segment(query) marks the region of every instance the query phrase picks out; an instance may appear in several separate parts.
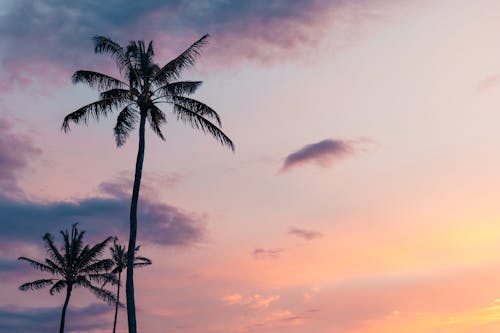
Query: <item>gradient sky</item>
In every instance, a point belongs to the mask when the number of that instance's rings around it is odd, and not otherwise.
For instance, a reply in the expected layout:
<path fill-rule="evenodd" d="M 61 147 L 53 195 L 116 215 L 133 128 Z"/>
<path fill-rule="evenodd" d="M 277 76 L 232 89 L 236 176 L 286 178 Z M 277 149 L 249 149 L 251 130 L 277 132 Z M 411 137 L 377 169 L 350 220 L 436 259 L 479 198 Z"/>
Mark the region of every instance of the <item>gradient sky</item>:
<path fill-rule="evenodd" d="M 138 136 L 134 135 L 123 148 L 116 148 L 112 134 L 114 118 L 60 132 L 63 116 L 98 97 L 95 91 L 71 84 L 71 74 L 77 69 L 92 69 L 114 73 L 112 61 L 93 54 L 91 36 L 107 35 L 123 44 L 132 39 L 155 40 L 156 62 L 165 63 L 206 32 L 212 37 L 197 64 L 184 78 L 205 81 L 196 96 L 221 113 L 224 129 L 237 145 L 234 154 L 206 136 L 169 118 L 164 143 L 148 131 L 138 239 L 142 255 L 152 258 L 154 265 L 136 272 L 139 329 L 144 332 L 201 333 L 257 332 L 278 333 L 497 333 L 500 329 L 500 25 L 498 0 L 296 0 L 84 1 L 69 5 L 64 1 L 8 1 L 0 4 L 0 286 L 0 332 L 53 332 L 58 325 L 63 295 L 49 296 L 48 291 L 20 292 L 17 285 L 41 275 L 15 260 L 19 255 L 44 258 L 41 237 L 46 232 L 55 233 L 77 221 L 88 231 L 88 242 L 114 235 L 127 239 L 127 215 Z M 108 332 L 112 326 L 112 308 L 95 300 L 88 291 L 76 291 L 70 303 L 67 332 Z M 119 332 L 125 332 L 126 314 L 121 310 Z"/>

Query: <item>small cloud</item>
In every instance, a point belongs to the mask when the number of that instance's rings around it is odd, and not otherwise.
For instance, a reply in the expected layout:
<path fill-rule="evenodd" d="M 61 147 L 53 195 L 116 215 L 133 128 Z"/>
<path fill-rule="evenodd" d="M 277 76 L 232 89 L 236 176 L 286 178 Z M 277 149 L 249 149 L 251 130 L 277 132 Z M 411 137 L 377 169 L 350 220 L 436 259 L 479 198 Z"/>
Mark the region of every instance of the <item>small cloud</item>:
<path fill-rule="evenodd" d="M 259 318 L 248 324 L 244 328 L 245 331 L 267 330 L 277 330 L 275 329 L 291 326 L 300 325 L 305 322 L 306 318 L 302 316 L 294 314 L 291 310 L 285 309 L 277 310 L 270 313 L 263 318 Z"/>
<path fill-rule="evenodd" d="M 304 293 L 303 295 L 304 301 L 309 302 L 315 296 L 320 292 L 320 288 L 316 287 L 312 288 L 311 288 Z"/>
<path fill-rule="evenodd" d="M 268 296 L 268 297 L 258 294 L 248 296 L 244 296 L 240 294 L 232 294 L 223 297 L 222 300 L 228 305 L 235 305 L 244 306 L 250 309 L 255 310 L 262 310 L 267 308 L 274 302 L 280 299 L 280 296 L 276 295 Z"/>
<path fill-rule="evenodd" d="M 477 85 L 477 89 L 480 91 L 485 91 L 495 87 L 496 86 L 500 83 L 500 75 L 494 75 L 492 76 L 486 77 L 479 81 Z"/>
<path fill-rule="evenodd" d="M 241 304 L 243 299 L 243 296 L 239 294 L 232 294 L 230 295 L 225 296 L 221 299 L 227 304 L 230 305 Z"/>
<path fill-rule="evenodd" d="M 275 259 L 279 257 L 284 250 L 279 248 L 275 249 L 271 249 L 257 248 L 252 252 L 252 256 L 256 259 L 266 259 L 270 258 L 271 259 Z"/>
<path fill-rule="evenodd" d="M 335 160 L 354 154 L 355 151 L 354 146 L 354 142 L 350 141 L 337 140 L 333 139 L 326 139 L 321 141 L 307 145 L 288 155 L 285 159 L 280 172 L 285 172 L 294 167 L 306 164 L 315 164 L 322 167 L 329 167 Z"/>
<path fill-rule="evenodd" d="M 288 233 L 308 241 L 311 240 L 321 237 L 323 234 L 317 231 L 302 229 L 293 227 L 292 229 L 291 227 Z"/>

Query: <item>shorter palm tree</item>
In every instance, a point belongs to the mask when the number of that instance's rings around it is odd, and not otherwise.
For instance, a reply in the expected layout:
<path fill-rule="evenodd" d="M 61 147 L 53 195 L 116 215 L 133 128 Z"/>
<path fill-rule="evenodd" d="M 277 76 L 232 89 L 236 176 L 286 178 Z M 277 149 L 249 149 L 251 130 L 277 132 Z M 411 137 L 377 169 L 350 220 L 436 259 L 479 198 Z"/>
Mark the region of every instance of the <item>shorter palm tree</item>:
<path fill-rule="evenodd" d="M 113 333 L 117 332 L 116 331 L 118 309 L 120 304 L 119 299 L 120 295 L 121 277 L 122 272 L 127 268 L 128 253 L 125 246 L 118 243 L 118 239 L 116 236 L 113 241 L 113 245 L 110 249 L 112 257 L 113 264 L 113 268 L 111 273 L 114 274 L 117 280 L 117 289 L 115 305 L 114 323 L 113 328 Z M 137 256 L 134 256 L 134 267 L 142 267 L 147 266 L 152 264 L 152 262 L 149 258 Z M 139 250 L 139 246 L 135 248 L 135 254 Z"/>
<path fill-rule="evenodd" d="M 117 283 L 114 275 L 108 272 L 113 267 L 113 261 L 110 259 L 99 259 L 112 237 L 108 237 L 103 241 L 91 247 L 90 245 L 84 245 L 83 238 L 85 231 L 79 231 L 76 224 L 73 223 L 71 233 L 67 230 L 60 232 L 63 238 L 63 244 L 59 250 L 54 243 L 54 239 L 51 234 L 47 233 L 43 236 L 49 258 L 45 258 L 45 262 L 41 262 L 25 257 L 19 257 L 19 260 L 28 262 L 35 268 L 41 271 L 50 273 L 54 276 L 53 278 L 41 279 L 22 284 L 19 288 L 21 291 L 36 290 L 51 286 L 49 292 L 51 296 L 66 289 L 66 296 L 61 315 L 60 326 L 60 333 L 64 333 L 65 318 L 66 312 L 72 292 L 74 287 L 82 287 L 88 289 L 92 292 L 99 298 L 109 303 L 113 303 L 116 299 L 113 293 L 101 287 L 97 287 L 94 283 L 101 284 L 105 282 Z"/>

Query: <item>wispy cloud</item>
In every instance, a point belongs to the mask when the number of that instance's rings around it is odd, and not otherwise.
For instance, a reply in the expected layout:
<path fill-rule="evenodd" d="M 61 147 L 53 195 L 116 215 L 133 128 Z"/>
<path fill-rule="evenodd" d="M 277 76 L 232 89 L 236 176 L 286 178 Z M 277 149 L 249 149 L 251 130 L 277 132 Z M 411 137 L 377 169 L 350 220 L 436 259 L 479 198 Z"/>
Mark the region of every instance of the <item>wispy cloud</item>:
<path fill-rule="evenodd" d="M 281 298 L 277 295 L 265 296 L 259 294 L 255 294 L 246 296 L 239 294 L 232 294 L 222 297 L 223 301 L 228 305 L 236 305 L 245 306 L 253 310 L 262 310 L 268 308 L 271 304 L 271 303 L 275 302 Z"/>
<path fill-rule="evenodd" d="M 324 235 L 318 231 L 308 230 L 294 227 L 290 228 L 290 229 L 288 233 L 291 235 L 301 238 L 305 240 L 312 240 L 320 237 Z"/>
<path fill-rule="evenodd" d="M 252 256 L 256 259 L 266 259 L 270 258 L 271 259 L 275 259 L 279 257 L 283 252 L 284 250 L 280 248 L 272 249 L 257 248 L 252 252 Z"/>
<path fill-rule="evenodd" d="M 484 78 L 477 83 L 477 89 L 480 91 L 484 91 L 492 89 L 500 83 L 500 75 L 493 75 Z"/>
<path fill-rule="evenodd" d="M 285 172 L 292 168 L 306 164 L 314 164 L 323 167 L 328 167 L 336 160 L 354 154 L 355 150 L 353 142 L 341 140 L 330 139 L 326 139 L 321 141 L 307 145 L 293 152 L 286 157 L 280 171 Z"/>

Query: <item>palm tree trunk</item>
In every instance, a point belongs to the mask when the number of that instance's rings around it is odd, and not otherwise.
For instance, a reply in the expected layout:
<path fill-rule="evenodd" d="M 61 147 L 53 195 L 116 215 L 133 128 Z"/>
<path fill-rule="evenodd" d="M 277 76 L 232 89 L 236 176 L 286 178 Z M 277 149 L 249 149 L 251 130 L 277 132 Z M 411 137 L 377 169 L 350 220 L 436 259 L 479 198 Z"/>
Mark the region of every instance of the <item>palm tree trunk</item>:
<path fill-rule="evenodd" d="M 65 319 L 66 312 L 71 294 L 72 290 L 72 286 L 68 286 L 66 290 L 66 296 L 62 311 L 60 324 L 60 328 L 59 333 L 64 333 Z"/>
<path fill-rule="evenodd" d="M 115 333 L 116 332 L 117 318 L 119 303 L 120 296 L 121 278 L 121 270 L 118 275 L 118 281 L 117 294 L 115 308 L 114 320 L 113 329 L 113 333 Z"/>
<path fill-rule="evenodd" d="M 126 286 L 127 315 L 128 317 L 128 333 L 137 333 L 135 308 L 134 289 L 133 275 L 134 261 L 134 257 L 136 245 L 137 229 L 137 210 L 142 172 L 144 158 L 145 144 L 145 133 L 146 111 L 141 109 L 139 133 L 139 144 L 136 162 L 135 176 L 134 181 L 130 212 L 130 231 L 128 247 L 127 267 Z"/>

